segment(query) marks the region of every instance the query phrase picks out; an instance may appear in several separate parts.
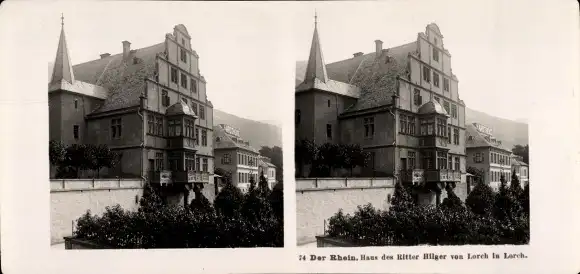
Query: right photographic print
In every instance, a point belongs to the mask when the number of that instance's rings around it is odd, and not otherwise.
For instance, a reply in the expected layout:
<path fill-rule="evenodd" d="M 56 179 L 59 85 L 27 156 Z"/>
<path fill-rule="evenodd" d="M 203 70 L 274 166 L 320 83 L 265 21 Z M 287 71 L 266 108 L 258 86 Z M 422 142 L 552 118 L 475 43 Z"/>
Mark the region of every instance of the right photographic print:
<path fill-rule="evenodd" d="M 295 157 L 297 245 L 301 247 L 334 247 L 452 245 L 527 245 L 530 239 L 528 112 L 526 94 L 533 83 L 521 83 L 529 69 L 529 52 L 520 49 L 525 37 L 517 32 L 525 23 L 497 27 L 502 18 L 470 11 L 454 15 L 443 7 L 414 5 L 412 10 L 383 10 L 376 7 L 361 5 L 360 9 L 315 7 L 302 13 L 297 36 L 295 103 Z"/>

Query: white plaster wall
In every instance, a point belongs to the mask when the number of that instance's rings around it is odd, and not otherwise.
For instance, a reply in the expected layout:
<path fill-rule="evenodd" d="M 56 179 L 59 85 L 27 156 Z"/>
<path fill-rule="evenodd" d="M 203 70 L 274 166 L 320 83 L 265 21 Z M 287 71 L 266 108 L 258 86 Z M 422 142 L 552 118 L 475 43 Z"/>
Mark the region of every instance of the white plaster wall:
<path fill-rule="evenodd" d="M 61 186 L 63 181 L 51 181 L 51 219 L 51 244 L 64 242 L 63 237 L 72 235 L 73 223 L 89 209 L 93 215 L 101 215 L 107 206 L 112 206 L 119 204 L 123 209 L 130 210 L 138 210 L 138 202 L 142 195 L 143 190 L 139 183 L 121 181 L 122 185 L 133 186 L 135 188 L 101 188 L 112 183 L 108 182 L 96 183 L 95 186 L 100 188 L 89 188 L 89 183 L 83 182 L 76 182 L 65 190 L 57 188 L 60 182 Z M 82 189 L 80 185 L 87 187 Z M 92 187 L 92 181 L 90 185 Z"/>
<path fill-rule="evenodd" d="M 327 220 L 342 208 L 345 214 L 354 212 L 359 205 L 364 205 L 371 203 L 375 208 L 388 209 L 389 205 L 388 196 L 393 194 L 395 188 L 390 187 L 370 188 L 363 188 L 312 190 L 296 191 L 297 236 L 298 244 L 315 241 L 315 236 L 324 234 L 324 220 Z"/>

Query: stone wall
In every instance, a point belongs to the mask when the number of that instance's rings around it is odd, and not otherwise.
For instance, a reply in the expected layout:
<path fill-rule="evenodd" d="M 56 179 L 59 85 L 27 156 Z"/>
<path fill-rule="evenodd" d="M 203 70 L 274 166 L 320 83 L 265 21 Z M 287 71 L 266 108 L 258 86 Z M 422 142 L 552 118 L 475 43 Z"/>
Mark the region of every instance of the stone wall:
<path fill-rule="evenodd" d="M 61 243 L 64 242 L 63 237 L 72 235 L 74 224 L 78 218 L 82 216 L 88 209 L 93 214 L 101 215 L 107 206 L 112 206 L 119 204 L 123 209 L 130 210 L 137 210 L 139 205 L 138 203 L 143 191 L 144 182 L 139 179 L 96 179 L 64 180 L 60 179 L 58 180 L 50 180 L 51 194 L 51 244 Z"/>
<path fill-rule="evenodd" d="M 307 179 L 296 179 L 297 233 L 298 245 L 317 241 L 315 237 L 324 234 L 324 226 L 328 219 L 341 209 L 346 213 L 352 213 L 360 206 L 370 203 L 376 208 L 381 209 L 388 209 L 390 203 L 390 199 L 394 191 L 394 182 L 393 178 L 311 178 Z"/>

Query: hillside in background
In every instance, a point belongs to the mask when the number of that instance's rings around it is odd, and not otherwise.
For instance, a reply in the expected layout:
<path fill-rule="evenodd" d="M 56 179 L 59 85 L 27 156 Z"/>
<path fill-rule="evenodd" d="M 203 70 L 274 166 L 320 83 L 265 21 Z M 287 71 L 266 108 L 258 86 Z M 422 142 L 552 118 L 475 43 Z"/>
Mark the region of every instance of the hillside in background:
<path fill-rule="evenodd" d="M 282 137 L 281 128 L 271 124 L 239 117 L 214 108 L 214 125 L 223 124 L 227 124 L 239 129 L 241 137 L 245 140 L 250 142 L 253 147 L 259 149 L 263 146 L 267 146 L 271 147 L 276 146 L 282 147 Z"/>
<path fill-rule="evenodd" d="M 517 144 L 525 145 L 528 144 L 528 124 L 523 121 L 514 121 L 493 116 L 480 111 L 477 111 L 466 107 L 466 124 L 477 122 L 487 126 L 493 129 L 493 133 L 496 138 L 502 141 L 502 142 L 506 147 L 511 148 Z M 298 61 L 296 64 L 296 85 L 302 82 L 306 69 L 307 61 Z"/>
<path fill-rule="evenodd" d="M 239 117 L 214 108 L 214 125 L 227 124 L 239 129 L 241 137 L 247 141 L 249 141 L 252 146 L 259 150 L 263 146 L 271 147 L 276 146 L 282 147 L 282 137 L 280 125 L 273 125 L 275 122 L 261 122 Z M 48 66 L 49 70 L 48 80 L 49 82 L 52 75 L 53 62 L 49 62 Z"/>
<path fill-rule="evenodd" d="M 514 145 L 524 145 L 529 144 L 528 135 L 528 124 L 514 121 L 497 117 L 478 111 L 466 107 L 466 123 L 472 123 L 476 122 L 487 126 L 493 129 L 493 135 L 509 148 L 513 148 Z"/>

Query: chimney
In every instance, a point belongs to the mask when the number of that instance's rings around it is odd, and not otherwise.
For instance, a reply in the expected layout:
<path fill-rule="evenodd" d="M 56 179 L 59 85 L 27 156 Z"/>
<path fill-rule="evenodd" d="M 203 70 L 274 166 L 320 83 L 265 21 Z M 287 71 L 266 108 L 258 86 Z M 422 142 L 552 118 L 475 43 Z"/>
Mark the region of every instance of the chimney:
<path fill-rule="evenodd" d="M 131 43 L 127 41 L 124 41 L 122 42 L 123 46 L 123 59 L 126 60 L 130 53 L 130 45 Z"/>
<path fill-rule="evenodd" d="M 358 53 L 354 53 L 353 56 L 354 57 L 358 57 L 363 55 L 363 53 L 361 52 L 356 52 Z"/>
<path fill-rule="evenodd" d="M 108 57 L 111 55 L 108 53 L 104 53 L 100 55 L 101 59 L 103 59 Z"/>
<path fill-rule="evenodd" d="M 379 57 L 381 55 L 382 51 L 382 46 L 383 42 L 380 40 L 375 40 L 376 50 L 376 57 Z"/>

